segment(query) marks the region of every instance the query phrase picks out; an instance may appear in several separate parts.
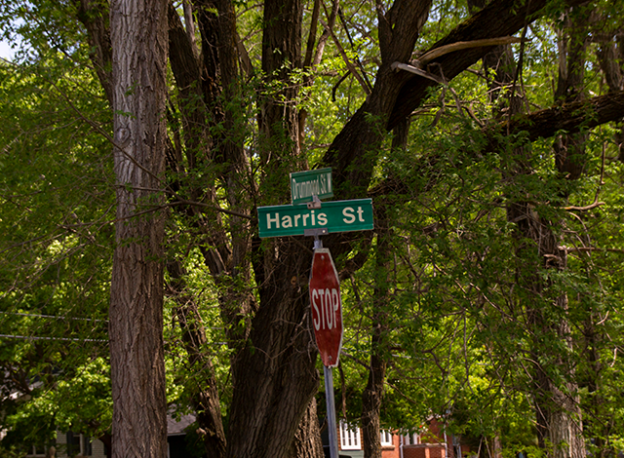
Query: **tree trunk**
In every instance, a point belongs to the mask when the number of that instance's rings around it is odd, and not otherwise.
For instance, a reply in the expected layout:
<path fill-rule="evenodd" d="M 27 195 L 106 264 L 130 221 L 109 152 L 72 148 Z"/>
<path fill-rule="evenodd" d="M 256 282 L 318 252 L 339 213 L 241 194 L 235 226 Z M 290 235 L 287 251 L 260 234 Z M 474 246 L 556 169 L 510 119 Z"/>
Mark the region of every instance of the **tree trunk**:
<path fill-rule="evenodd" d="M 389 234 L 386 226 L 383 231 L 378 232 L 377 247 L 377 273 L 374 302 L 373 321 L 370 364 L 367 385 L 362 395 L 362 411 L 361 420 L 363 447 L 365 458 L 381 458 L 382 454 L 380 431 L 381 431 L 380 413 L 386 373 L 389 358 L 387 346 L 389 329 L 387 313 L 388 291 L 388 283 L 387 278 L 380 278 L 380 275 L 387 275 L 389 245 L 388 240 Z M 381 224 L 388 223 L 386 219 Z M 381 222 L 378 218 L 377 225 Z M 377 208 L 377 214 L 381 213 Z"/>
<path fill-rule="evenodd" d="M 272 240 L 273 248 L 257 256 L 265 256 L 259 262 L 267 276 L 263 278 L 256 265 L 256 272 L 261 306 L 253 320 L 253 325 L 247 345 L 238 355 L 233 367 L 233 380 L 235 389 L 230 410 L 230 423 L 229 436 L 237 439 L 228 441 L 227 457 L 287 458 L 292 448 L 295 434 L 308 405 L 318 388 L 319 376 L 315 366 L 317 354 L 311 327 L 307 276 L 311 263 L 311 250 L 302 252 L 301 245 L 286 239 Z M 280 253 L 279 259 L 275 259 L 274 253 Z"/>
<path fill-rule="evenodd" d="M 584 457 L 581 416 L 576 384 L 573 380 L 573 370 L 566 354 L 558 355 L 548 354 L 544 347 L 544 339 L 556 339 L 562 342 L 564 348 L 571 349 L 567 311 L 567 297 L 563 292 L 554 298 L 545 297 L 545 291 L 552 282 L 535 272 L 545 269 L 565 270 L 566 253 L 559 248 L 561 238 L 555 233 L 556 227 L 552 222 L 540 217 L 533 202 L 534 198 L 518 188 L 516 195 L 523 197 L 509 196 L 507 207 L 507 220 L 515 224 L 517 242 L 517 283 L 521 291 L 520 301 L 527 310 L 527 324 L 532 336 L 531 359 L 534 363 L 533 384 L 538 445 L 554 458 Z M 562 57 L 566 67 L 560 70 L 560 78 L 557 93 L 561 102 L 580 101 L 577 97 L 583 74 L 579 67 L 584 65 L 583 50 L 577 47 L 583 46 L 584 40 L 575 35 L 570 61 L 567 54 Z M 569 179 L 578 179 L 583 169 L 583 138 L 570 138 L 561 136 L 555 144 L 556 165 L 559 172 Z M 507 49 L 499 48 L 484 58 L 484 66 L 496 69 L 496 80 L 491 83 L 492 93 L 498 93 L 497 89 L 510 84 L 516 84 L 520 72 L 514 72 L 515 66 L 511 55 Z M 503 171 L 503 178 L 522 183 L 522 177 L 533 173 L 529 147 L 519 147 L 514 149 Z M 524 101 L 519 86 L 514 86 L 510 94 L 511 99 L 507 101 L 509 119 L 523 111 Z M 542 309 L 542 305 L 549 302 L 561 321 L 549 319 Z M 563 375 L 563 382 L 558 383 L 548 372 L 551 367 L 557 367 Z"/>
<path fill-rule="evenodd" d="M 141 457 L 164 458 L 166 454 L 166 408 L 163 339 L 163 265 L 164 213 L 158 208 L 164 202 L 162 193 L 166 137 L 165 115 L 167 39 L 167 1 L 116 0 L 111 3 L 111 40 L 113 51 L 113 99 L 115 143 L 114 155 L 117 184 L 117 207 L 116 240 L 111 287 L 110 325 L 111 377 L 114 408 L 112 430 L 112 457 Z"/>
<path fill-rule="evenodd" d="M 311 265 L 311 250 L 302 252 L 301 245 L 286 238 L 267 241 L 266 246 L 254 245 L 254 270 L 259 291 L 260 306 L 251 322 L 251 330 L 248 341 L 232 361 L 234 392 L 230 410 L 230 437 L 237 438 L 228 442 L 227 457 L 256 457 L 287 458 L 292 452 L 297 431 L 301 434 L 319 430 L 299 427 L 318 386 L 319 375 L 315 367 L 317 352 L 313 340 L 309 319 L 309 301 L 307 287 L 307 274 Z M 279 89 L 262 97 L 259 124 L 261 138 L 260 157 L 265 173 L 261 186 L 275 204 L 289 196 L 281 183 L 286 184 L 287 172 L 297 169 L 295 165 L 302 166 L 298 141 L 297 113 L 294 102 L 298 89 L 290 83 L 290 75 L 301 63 L 302 4 L 300 0 L 269 0 L 264 2 L 262 68 L 269 82 L 275 82 Z M 300 436 L 299 442 L 310 440 Z"/>
<path fill-rule="evenodd" d="M 588 432 L 588 437 L 592 437 L 592 447 L 600 458 L 608 457 L 613 451 L 607 438 L 610 434 L 610 426 L 602 421 L 604 406 L 608 401 L 602 394 L 600 388 L 604 370 L 600 357 L 598 348 L 604 335 L 594 321 L 600 317 L 594 309 L 588 311 L 588 316 L 583 324 L 583 331 L 585 351 L 583 351 L 587 366 L 580 387 L 587 390 L 589 400 L 585 410 L 586 414 L 584 421 L 584 427 Z"/>
<path fill-rule="evenodd" d="M 389 273 L 391 269 L 390 263 L 392 258 L 390 222 L 388 218 L 387 207 L 389 203 L 387 198 L 382 198 L 375 201 L 377 242 L 375 254 L 375 282 L 373 302 L 372 321 L 371 354 L 367 385 L 362 395 L 362 412 L 361 417 L 363 449 L 365 458 L 382 458 L 380 413 L 387 367 L 391 356 L 388 349 L 390 327 L 388 310 L 390 285 Z M 406 148 L 409 130 L 409 119 L 405 118 L 394 130 L 392 145 L 393 151 Z"/>
<path fill-rule="evenodd" d="M 293 162 L 301 164 L 302 157 L 300 153 L 298 111 L 294 102 L 300 88 L 288 80 L 293 70 L 302 67 L 301 49 L 302 39 L 303 5 L 302 0 L 266 0 L 264 6 L 262 52 L 262 69 L 269 81 L 279 82 L 281 86 L 262 100 L 262 108 L 259 120 L 260 132 L 263 137 L 263 161 L 272 171 L 278 167 L 288 169 Z"/>
<path fill-rule="evenodd" d="M 312 398 L 304 415 L 300 422 L 295 438 L 290 458 L 324 458 L 323 444 L 321 438 L 319 420 L 317 412 L 317 405 L 316 398 Z"/>
<path fill-rule="evenodd" d="M 580 404 L 580 396 L 578 392 L 578 385 L 574 378 L 573 363 L 563 358 L 558 361 L 559 366 L 563 369 L 565 380 L 562 387 L 557 386 L 551 379 L 549 389 L 553 407 L 550 412 L 549 426 L 550 442 L 553 447 L 552 458 L 585 458 L 586 454 L 583 432 L 582 414 Z M 562 319 L 557 333 L 565 342 L 567 348 L 572 350 L 572 342 L 570 326 L 567 319 Z M 556 306 L 567 315 L 568 307 L 568 299 L 566 294 L 560 294 Z M 565 268 L 567 263 L 565 251 L 561 250 L 560 255 L 563 268 Z"/>
<path fill-rule="evenodd" d="M 561 355 L 555 363 L 560 369 L 563 375 L 562 387 L 557 385 L 552 378 L 548 379 L 549 398 L 548 419 L 549 442 L 553 448 L 551 457 L 556 458 L 584 458 L 586 453 L 583 435 L 582 415 L 577 383 L 574 379 L 575 367 L 567 355 Z M 586 50 L 589 39 L 587 24 L 590 16 L 582 8 L 575 10 L 570 9 L 567 13 L 559 42 L 560 62 L 558 83 L 555 97 L 560 103 L 581 101 L 585 99 L 584 90 L 584 79 L 586 59 Z M 558 135 L 553 146 L 556 167 L 561 177 L 567 180 L 576 180 L 580 178 L 584 170 L 587 159 L 585 144 L 589 135 L 585 133 Z M 564 343 L 567 350 L 572 352 L 572 342 L 568 311 L 568 296 L 562 291 L 556 299 L 556 307 L 563 318 L 559 322 L 550 324 L 556 334 Z M 554 239 L 554 245 L 540 250 L 546 258 L 546 267 L 555 267 L 563 272 L 567 267 L 567 252 L 560 248 L 561 238 L 553 234 L 541 240 Z M 562 196 L 567 199 L 567 192 L 563 191 Z M 550 259 L 556 261 L 551 264 Z"/>
<path fill-rule="evenodd" d="M 198 433 L 202 436 L 207 455 L 211 458 L 223 458 L 225 454 L 226 440 L 221 414 L 220 400 L 211 353 L 206 348 L 207 340 L 197 305 L 193 297 L 189 296 L 185 291 L 186 286 L 183 277 L 183 269 L 179 261 L 175 260 L 167 262 L 167 267 L 171 280 L 169 284 L 170 293 L 177 304 L 175 311 L 183 334 L 183 344 L 189 358 L 189 371 L 192 375 L 191 380 L 187 381 L 191 394 L 191 404 L 196 414 Z"/>

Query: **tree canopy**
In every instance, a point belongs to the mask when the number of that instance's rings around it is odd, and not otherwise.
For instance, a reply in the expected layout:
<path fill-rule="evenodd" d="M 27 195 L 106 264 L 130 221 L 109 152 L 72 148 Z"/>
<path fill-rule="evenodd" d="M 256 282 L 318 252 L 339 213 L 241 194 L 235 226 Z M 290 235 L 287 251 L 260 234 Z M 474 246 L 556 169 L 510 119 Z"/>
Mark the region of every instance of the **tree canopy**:
<path fill-rule="evenodd" d="M 511 456 L 519 452 L 556 458 L 611 457 L 624 450 L 622 380 L 622 214 L 624 86 L 622 2 L 573 0 L 375 0 L 158 1 L 122 0 L 0 0 L 0 33 L 20 48 L 12 62 L 0 60 L 0 342 L 3 448 L 18 453 L 22 444 L 52 443 L 57 428 L 103 438 L 115 456 L 162 456 L 166 410 L 197 415 L 196 430 L 208 457 L 320 457 L 324 407 L 307 287 L 313 250 L 311 237 L 258 238 L 258 206 L 290 204 L 289 173 L 331 166 L 336 200 L 373 198 L 375 230 L 323 236 L 341 275 L 345 334 L 336 388 L 338 414 L 362 428 L 366 458 L 381 457 L 379 430 L 416 431 L 433 417 L 485 457 Z M 134 416 L 145 431 L 128 426 Z"/>

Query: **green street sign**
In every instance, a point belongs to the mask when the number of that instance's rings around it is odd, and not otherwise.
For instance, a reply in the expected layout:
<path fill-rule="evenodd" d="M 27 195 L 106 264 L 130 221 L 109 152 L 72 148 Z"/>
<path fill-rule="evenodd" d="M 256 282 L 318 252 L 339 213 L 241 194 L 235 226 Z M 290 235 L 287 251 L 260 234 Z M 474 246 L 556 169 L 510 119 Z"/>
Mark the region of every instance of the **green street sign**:
<path fill-rule="evenodd" d="M 305 231 L 326 229 L 328 233 L 373 230 L 373 211 L 371 199 L 356 199 L 357 200 L 323 202 L 321 208 L 311 209 L 301 205 L 290 205 L 258 207 L 259 233 L 260 238 L 299 235 L 305 235 Z"/>
<path fill-rule="evenodd" d="M 321 199 L 333 197 L 332 181 L 331 168 L 325 168 L 308 171 L 296 172 L 290 174 L 291 198 L 293 205 L 301 204 L 312 201 L 314 195 Z"/>

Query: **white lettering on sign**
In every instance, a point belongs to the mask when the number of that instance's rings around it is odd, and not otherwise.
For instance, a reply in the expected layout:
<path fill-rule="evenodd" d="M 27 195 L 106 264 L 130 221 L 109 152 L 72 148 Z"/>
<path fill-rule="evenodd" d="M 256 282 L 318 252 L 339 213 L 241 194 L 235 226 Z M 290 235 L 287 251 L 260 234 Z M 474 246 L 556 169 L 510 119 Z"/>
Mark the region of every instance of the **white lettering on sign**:
<path fill-rule="evenodd" d="M 279 214 L 277 213 L 275 213 L 274 219 L 273 217 L 272 219 L 270 214 L 267 215 L 267 224 L 269 229 L 271 229 L 271 223 L 276 223 L 278 229 L 279 227 Z"/>
<path fill-rule="evenodd" d="M 312 210 L 310 214 L 297 214 L 292 217 L 288 215 L 283 215 L 280 220 L 280 214 L 276 212 L 272 215 L 267 212 L 267 229 L 273 229 L 272 224 L 275 224 L 275 229 L 284 228 L 319 226 L 326 226 L 328 222 L 327 215 L 326 213 L 315 214 L 315 210 Z"/>
<path fill-rule="evenodd" d="M 336 314 L 340 304 L 340 294 L 338 289 L 333 288 L 329 289 L 312 289 L 312 306 L 314 310 L 313 324 L 316 330 L 325 329 L 331 330 L 337 325 Z"/>
<path fill-rule="evenodd" d="M 345 207 L 342 212 L 344 217 L 343 219 L 344 223 L 348 224 L 352 224 L 356 221 L 356 217 L 354 213 L 355 212 L 354 208 L 350 207 Z M 365 222 L 363 215 L 364 211 L 362 207 L 358 206 L 357 211 L 357 220 L 360 222 Z"/>
<path fill-rule="evenodd" d="M 293 191 L 293 195 L 295 199 L 310 197 L 314 195 L 322 195 L 331 191 L 331 174 L 326 175 L 321 175 L 311 180 L 305 181 L 298 183 L 293 177 L 291 187 Z"/>
<path fill-rule="evenodd" d="M 350 207 L 345 207 L 342 212 L 344 216 L 343 221 L 347 224 L 351 224 L 356 221 L 355 220 L 355 216 L 353 213 L 354 209 Z"/>

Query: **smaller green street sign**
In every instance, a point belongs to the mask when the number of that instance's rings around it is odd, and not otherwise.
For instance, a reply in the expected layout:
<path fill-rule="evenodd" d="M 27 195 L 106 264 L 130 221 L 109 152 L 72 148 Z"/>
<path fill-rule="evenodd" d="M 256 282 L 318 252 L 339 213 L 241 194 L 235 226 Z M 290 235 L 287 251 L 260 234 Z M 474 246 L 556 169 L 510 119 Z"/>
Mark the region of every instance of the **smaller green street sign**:
<path fill-rule="evenodd" d="M 304 235 L 306 230 L 315 229 L 326 229 L 330 233 L 369 230 L 373 230 L 373 208 L 371 199 L 356 199 L 357 200 L 323 202 L 321 208 L 311 209 L 301 205 L 290 205 L 258 207 L 259 233 L 260 238 L 299 235 Z"/>
<path fill-rule="evenodd" d="M 291 198 L 293 205 L 301 204 L 312 201 L 314 195 L 321 199 L 333 197 L 332 179 L 331 168 L 325 168 L 308 171 L 296 172 L 290 174 Z"/>

